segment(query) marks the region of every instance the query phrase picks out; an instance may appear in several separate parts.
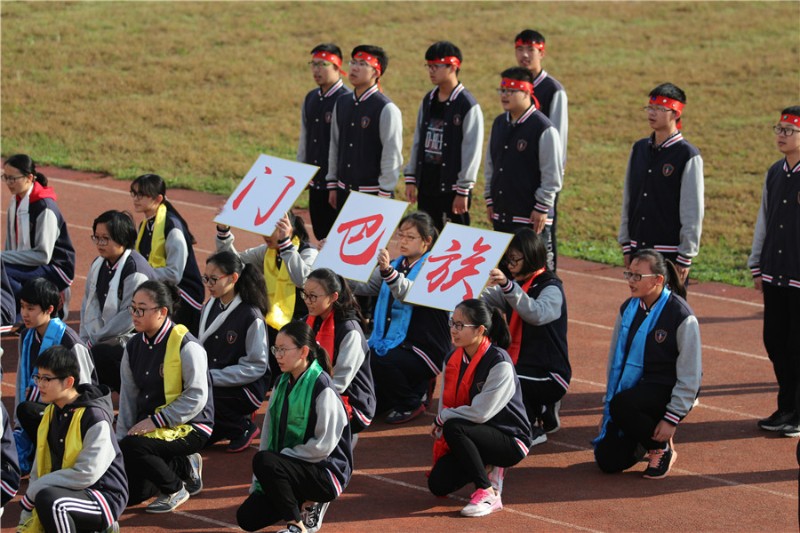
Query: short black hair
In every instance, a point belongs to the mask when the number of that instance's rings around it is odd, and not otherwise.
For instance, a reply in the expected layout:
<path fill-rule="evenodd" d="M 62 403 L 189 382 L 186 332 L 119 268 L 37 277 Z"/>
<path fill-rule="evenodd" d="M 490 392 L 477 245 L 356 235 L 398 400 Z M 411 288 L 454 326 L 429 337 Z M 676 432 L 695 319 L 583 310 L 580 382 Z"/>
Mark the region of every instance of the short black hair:
<path fill-rule="evenodd" d="M 542 43 L 546 43 L 545 38 L 542 34 L 537 31 L 529 29 L 525 29 L 515 36 L 514 41 L 521 40 L 527 42 Z"/>
<path fill-rule="evenodd" d="M 133 249 L 137 238 L 137 234 L 132 215 L 126 211 L 109 210 L 102 213 L 94 220 L 92 229 L 95 233 L 98 224 L 105 224 L 111 239 L 115 242 L 121 245 L 126 249 Z"/>
<path fill-rule="evenodd" d="M 439 41 L 432 44 L 427 50 L 425 54 L 425 58 L 427 61 L 436 60 L 440 58 L 451 56 L 457 57 L 459 61 L 463 61 L 463 57 L 460 49 L 454 44 L 448 41 Z M 456 68 L 456 73 L 460 72 L 460 68 Z"/>
<path fill-rule="evenodd" d="M 36 368 L 42 370 L 48 370 L 60 379 L 65 379 L 72 376 L 75 380 L 74 386 L 79 385 L 80 375 L 80 366 L 78 362 L 77 357 L 71 350 L 62 345 L 57 344 L 43 351 L 38 357 L 35 363 Z"/>
<path fill-rule="evenodd" d="M 532 228 L 526 227 L 516 231 L 507 248 L 519 251 L 523 258 L 520 274 L 530 274 L 547 265 L 547 251 L 545 242 L 541 235 L 535 232 Z"/>
<path fill-rule="evenodd" d="M 351 53 L 351 58 L 359 52 L 364 52 L 375 57 L 380 64 L 381 70 L 379 77 L 386 73 L 388 65 L 388 57 L 383 48 L 372 45 L 359 45 L 354 48 Z"/>
<path fill-rule="evenodd" d="M 789 114 L 797 116 L 800 116 L 800 106 L 791 106 L 782 110 L 781 114 Z"/>
<path fill-rule="evenodd" d="M 333 43 L 321 43 L 316 46 L 312 49 L 310 53 L 314 54 L 318 52 L 327 52 L 333 54 L 337 56 L 341 59 L 343 58 L 342 53 L 340 47 Z"/>
<path fill-rule="evenodd" d="M 53 309 L 52 313 L 54 315 L 60 304 L 60 294 L 56 284 L 45 278 L 35 278 L 27 282 L 23 287 L 19 294 L 19 299 L 31 305 L 39 305 L 44 312 L 52 305 Z"/>
<path fill-rule="evenodd" d="M 515 66 L 517 67 L 512 67 L 505 70 L 501 73 L 501 77 L 516 80 L 533 83 L 533 76 L 530 70 L 526 68 Z"/>
<path fill-rule="evenodd" d="M 684 104 L 686 103 L 686 95 L 684 91 L 672 83 L 666 82 L 668 83 L 663 83 L 654 88 L 649 94 L 650 97 L 656 97 L 660 96 L 676 100 Z"/>

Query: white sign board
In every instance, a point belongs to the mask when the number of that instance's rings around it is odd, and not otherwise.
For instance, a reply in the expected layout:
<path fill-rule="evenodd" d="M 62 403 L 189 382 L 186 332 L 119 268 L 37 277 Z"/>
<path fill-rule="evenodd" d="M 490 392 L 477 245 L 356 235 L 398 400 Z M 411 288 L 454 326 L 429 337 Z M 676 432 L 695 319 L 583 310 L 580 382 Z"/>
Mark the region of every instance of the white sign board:
<path fill-rule="evenodd" d="M 411 303 L 448 311 L 452 311 L 458 303 L 466 299 L 478 298 L 487 283 L 490 271 L 497 266 L 512 238 L 511 234 L 475 228 L 452 223 L 448 223 L 445 227 L 417 276 L 405 299 L 405 303 Z"/>
<path fill-rule="evenodd" d="M 408 206 L 406 202 L 388 199 L 357 192 L 351 192 L 337 218 L 312 268 L 330 268 L 345 278 L 359 281 L 366 282 L 376 267 L 376 261 L 379 250 L 386 247 L 396 227 L 402 218 Z"/>
<path fill-rule="evenodd" d="M 230 226 L 263 235 L 272 235 L 278 222 L 290 209 L 319 169 L 318 167 L 262 154 L 257 160 L 225 204 L 221 212 L 214 220 L 217 224 Z"/>

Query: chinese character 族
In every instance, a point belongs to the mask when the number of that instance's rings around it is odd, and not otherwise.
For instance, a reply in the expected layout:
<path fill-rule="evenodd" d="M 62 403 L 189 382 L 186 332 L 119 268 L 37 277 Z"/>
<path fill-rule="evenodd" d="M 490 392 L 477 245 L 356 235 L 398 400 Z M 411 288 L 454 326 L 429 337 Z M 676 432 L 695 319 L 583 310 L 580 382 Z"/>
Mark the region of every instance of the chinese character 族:
<path fill-rule="evenodd" d="M 432 256 L 427 260 L 432 263 L 442 262 L 440 266 L 429 273 L 426 277 L 428 281 L 428 290 L 432 292 L 438 289 L 442 292 L 446 292 L 460 282 L 464 284 L 465 292 L 463 299 L 473 299 L 473 289 L 467 281 L 469 277 L 480 274 L 476 267 L 487 260 L 482 255 L 491 249 L 483 240 L 482 236 L 472 245 L 473 254 L 463 260 L 460 251 L 462 247 L 461 241 L 453 239 L 450 246 L 446 251 L 451 253 L 439 256 Z M 450 265 L 459 261 L 459 269 L 450 274 Z"/>

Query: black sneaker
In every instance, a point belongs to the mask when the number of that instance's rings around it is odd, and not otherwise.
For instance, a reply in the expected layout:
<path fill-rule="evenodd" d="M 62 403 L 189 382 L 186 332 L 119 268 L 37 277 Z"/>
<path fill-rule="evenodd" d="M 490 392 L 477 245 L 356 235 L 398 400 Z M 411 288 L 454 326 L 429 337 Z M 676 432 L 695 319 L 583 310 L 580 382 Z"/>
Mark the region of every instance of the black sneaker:
<path fill-rule="evenodd" d="M 649 462 L 648 466 L 644 472 L 643 477 L 647 479 L 660 479 L 667 476 L 677 457 L 677 452 L 668 447 L 665 449 L 649 450 Z"/>
<path fill-rule="evenodd" d="M 795 438 L 800 437 L 800 417 L 795 416 L 781 428 L 780 432 L 782 436 L 787 437 Z"/>
<path fill-rule="evenodd" d="M 531 448 L 537 445 L 547 442 L 547 435 L 543 429 L 540 426 L 536 425 L 532 427 L 532 435 L 533 439 L 532 441 Z"/>
<path fill-rule="evenodd" d="M 559 412 L 561 404 L 560 400 L 555 403 L 546 405 L 541 417 L 543 429 L 545 433 L 549 434 L 557 432 L 560 428 L 560 423 Z"/>
<path fill-rule="evenodd" d="M 781 431 L 786 424 L 790 423 L 795 416 L 795 413 L 786 411 L 777 410 L 767 418 L 759 420 L 757 424 L 762 429 L 768 431 Z"/>
<path fill-rule="evenodd" d="M 304 525 L 308 533 L 316 533 L 321 527 L 324 516 L 329 506 L 330 502 L 316 502 L 303 508 L 301 512 L 301 517 Z"/>
<path fill-rule="evenodd" d="M 260 435 L 261 430 L 256 425 L 253 421 L 248 419 L 248 426 L 244 433 L 238 437 L 231 440 L 226 450 L 229 453 L 239 453 L 249 448 L 253 440 Z"/>

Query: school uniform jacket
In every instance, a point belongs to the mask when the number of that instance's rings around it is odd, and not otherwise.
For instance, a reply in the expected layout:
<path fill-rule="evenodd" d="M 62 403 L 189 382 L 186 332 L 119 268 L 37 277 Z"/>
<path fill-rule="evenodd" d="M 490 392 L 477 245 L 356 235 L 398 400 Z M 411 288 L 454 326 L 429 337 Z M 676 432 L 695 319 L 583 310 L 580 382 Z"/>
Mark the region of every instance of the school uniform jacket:
<path fill-rule="evenodd" d="M 557 131 L 547 117 L 532 106 L 515 122 L 511 121 L 510 113 L 502 113 L 494 121 L 488 146 L 484 172 L 486 181 L 484 196 L 488 207 L 493 207 L 493 220 L 503 224 L 521 223 L 528 224 L 533 210 L 546 214 L 554 204 L 556 194 L 561 190 L 563 175 L 561 145 Z"/>
<path fill-rule="evenodd" d="M 102 257 L 97 257 L 90 267 L 81 308 L 80 339 L 90 347 L 99 342 L 115 340 L 123 344 L 131 337 L 133 329 L 133 322 L 128 308 L 131 304 L 133 294 L 140 284 L 150 279 L 155 279 L 155 272 L 144 257 L 134 250 L 126 250 L 116 263 L 112 265 Z"/>
<path fill-rule="evenodd" d="M 791 169 L 786 159 L 774 163 L 766 175 L 761 204 L 755 228 L 751 255 L 748 261 L 753 277 L 762 277 L 763 281 L 777 287 L 785 287 L 800 288 L 800 161 Z"/>
<path fill-rule="evenodd" d="M 440 168 L 439 193 L 444 194 L 455 193 L 462 196 L 468 196 L 476 182 L 480 163 L 483 140 L 483 114 L 479 105 L 473 96 L 460 82 L 453 90 L 444 105 L 442 141 L 442 163 Z M 437 86 L 423 98 L 418 113 L 409 162 L 404 172 L 404 179 L 406 184 L 418 185 L 423 178 L 425 143 L 421 138 L 426 135 L 431 118 L 431 106 L 434 99 L 438 99 L 439 89 Z"/>
<path fill-rule="evenodd" d="M 701 342 L 698 322 L 692 310 L 684 299 L 671 293 L 653 329 L 646 339 L 644 350 L 643 372 L 640 383 L 644 384 L 653 383 L 672 386 L 672 396 L 665 408 L 664 420 L 676 425 L 688 414 L 692 407 L 700 387 L 702 372 Z M 628 345 L 624 348 L 627 355 L 636 332 L 649 311 L 641 303 L 633 320 L 628 337 Z M 609 355 L 609 370 L 613 360 L 621 323 L 622 314 L 631 299 L 627 299 L 621 307 L 614 327 Z"/>
<path fill-rule="evenodd" d="M 122 454 L 113 433 L 113 408 L 109 389 L 105 386 L 80 385 L 77 389 L 80 394 L 77 400 L 61 409 L 55 406 L 47 437 L 51 459 L 52 471 L 39 478 L 37 472 L 38 454 L 33 464 L 27 491 L 21 502 L 23 508 L 32 512 L 38 494 L 45 488 L 57 487 L 84 492 L 98 504 L 102 512 L 105 525 L 109 527 L 120 517 L 128 502 L 128 483 Z M 79 406 L 85 409 L 80 421 L 80 429 L 83 446 L 72 468 L 62 468 L 65 449 L 65 439 L 75 411 Z"/>
<path fill-rule="evenodd" d="M 540 111 L 546 115 L 558 132 L 561 143 L 561 150 L 563 161 L 562 167 L 566 166 L 567 152 L 568 130 L 568 99 L 565 89 L 559 81 L 552 77 L 543 69 L 535 78 L 533 82 L 535 95 L 540 104 Z"/>
<path fill-rule="evenodd" d="M 188 424 L 206 436 L 212 435 L 214 412 L 206 351 L 195 337 L 188 333 L 184 336 L 180 349 L 182 386 L 182 394 L 158 413 L 156 409 L 166 403 L 164 388 L 163 367 L 168 337 L 175 324 L 168 318 L 152 340 L 143 333 L 136 334 L 128 341 L 121 365 L 121 388 L 117 426 L 117 438 L 121 440 L 127 435 L 128 430 L 141 420 L 149 417 L 157 428 Z"/>
<path fill-rule="evenodd" d="M 441 394 L 439 401 L 438 414 L 435 420 L 436 425 L 443 427 L 449 419 L 462 419 L 477 424 L 486 424 L 514 437 L 523 454 L 526 456 L 532 443 L 532 429 L 524 407 L 520 386 L 512 361 L 506 351 L 492 344 L 487 350 L 477 367 L 469 392 L 470 404 L 444 409 Z M 463 377 L 470 360 L 464 355 L 458 379 Z M 453 355 L 460 350 L 455 350 L 445 359 L 444 366 Z M 445 384 L 443 379 L 440 391 L 444 391 Z"/>
<path fill-rule="evenodd" d="M 197 263 L 188 230 L 177 216 L 168 209 L 165 224 L 165 244 L 166 266 L 154 269 L 156 280 L 173 282 L 178 286 L 181 297 L 185 302 L 196 310 L 200 310 L 205 296 L 205 290 L 202 284 L 200 272 Z M 151 252 L 153 232 L 151 226 L 147 226 L 143 235 L 137 251 L 148 260 Z M 142 225 L 150 223 L 152 219 L 143 221 Z"/>
<path fill-rule="evenodd" d="M 315 189 L 327 189 L 326 177 L 328 173 L 328 160 L 330 141 L 330 132 L 334 106 L 338 98 L 353 94 L 351 90 L 345 86 L 341 78 L 324 93 L 318 88 L 311 91 L 305 97 L 301 114 L 301 126 L 297 154 L 297 161 L 321 167 L 308 187 Z"/>
<path fill-rule="evenodd" d="M 547 270 L 538 276 L 525 293 L 517 282 L 509 279 L 504 286 L 487 287 L 481 297 L 488 305 L 504 309 L 507 320 L 510 321 L 513 310 L 517 312 L 522 322 L 522 334 L 519 354 L 515 368 L 520 380 L 535 381 L 548 378 L 554 380 L 567 390 L 571 379 L 571 368 L 568 357 L 567 326 L 568 321 L 566 301 L 561 280 Z"/>
<path fill-rule="evenodd" d="M 635 143 L 627 166 L 623 195 L 621 222 L 618 239 L 626 255 L 638 249 L 651 248 L 666 254 L 677 254 L 677 264 L 686 267 L 691 266 L 692 260 L 698 253 L 704 213 L 704 190 L 703 161 L 698 149 L 683 139 L 679 131 L 658 146 L 654 145 L 654 134 Z"/>
<path fill-rule="evenodd" d="M 18 460 L 17 451 L 9 416 L 4 404 L 0 403 L 2 431 L 0 437 L 0 507 L 4 507 L 7 503 L 15 497 L 19 488 L 21 476 Z"/>
<path fill-rule="evenodd" d="M 331 125 L 327 185 L 329 190 L 340 188 L 388 197 L 393 195 L 402 166 L 402 116 L 398 107 L 381 92 L 377 84 L 364 91 L 359 98 L 354 93 L 339 98 L 334 107 Z"/>
<path fill-rule="evenodd" d="M 323 371 L 317 379 L 312 394 L 305 437 L 302 443 L 290 448 L 284 448 L 278 453 L 288 457 L 317 465 L 328 473 L 331 485 L 337 496 L 341 494 L 351 478 L 353 466 L 351 433 L 347 413 L 330 377 Z M 266 411 L 262 428 L 262 436 L 259 450 L 268 449 L 270 432 L 285 431 L 289 402 L 284 400 L 281 421 L 272 421 L 268 410 Z M 286 390 L 287 395 L 292 391 L 291 383 Z"/>

